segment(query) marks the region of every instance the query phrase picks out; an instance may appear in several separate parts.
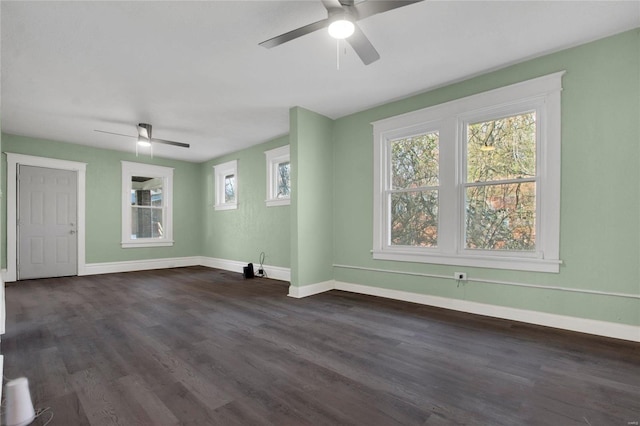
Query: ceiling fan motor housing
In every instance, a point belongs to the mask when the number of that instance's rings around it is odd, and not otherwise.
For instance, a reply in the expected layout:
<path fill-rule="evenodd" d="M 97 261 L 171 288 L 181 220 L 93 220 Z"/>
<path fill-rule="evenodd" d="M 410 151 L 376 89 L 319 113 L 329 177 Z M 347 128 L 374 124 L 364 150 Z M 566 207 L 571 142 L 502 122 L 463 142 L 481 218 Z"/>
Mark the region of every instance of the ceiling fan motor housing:
<path fill-rule="evenodd" d="M 152 137 L 152 126 L 151 124 L 143 123 L 139 123 L 138 126 L 138 131 L 140 136 L 146 138 L 150 140 Z"/>

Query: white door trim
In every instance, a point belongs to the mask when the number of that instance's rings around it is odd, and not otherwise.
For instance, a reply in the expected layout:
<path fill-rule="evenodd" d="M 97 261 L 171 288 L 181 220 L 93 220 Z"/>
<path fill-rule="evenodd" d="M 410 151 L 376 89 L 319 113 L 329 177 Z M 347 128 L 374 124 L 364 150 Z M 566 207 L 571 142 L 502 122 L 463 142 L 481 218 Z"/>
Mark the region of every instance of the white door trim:
<path fill-rule="evenodd" d="M 7 159 L 7 265 L 6 282 L 16 281 L 17 277 L 17 188 L 16 181 L 18 165 L 23 165 L 75 171 L 77 172 L 77 237 L 78 275 L 84 275 L 85 267 L 85 187 L 86 163 L 11 153 L 6 153 Z"/>

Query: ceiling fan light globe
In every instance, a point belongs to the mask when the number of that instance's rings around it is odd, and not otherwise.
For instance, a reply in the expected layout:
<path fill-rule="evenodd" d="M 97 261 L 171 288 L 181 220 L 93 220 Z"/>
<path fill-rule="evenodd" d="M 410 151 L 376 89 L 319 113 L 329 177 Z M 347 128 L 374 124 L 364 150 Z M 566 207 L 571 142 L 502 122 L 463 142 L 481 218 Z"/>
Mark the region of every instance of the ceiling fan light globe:
<path fill-rule="evenodd" d="M 151 146 L 151 142 L 147 139 L 141 138 L 143 137 L 138 137 L 137 144 L 141 147 L 149 147 Z"/>
<path fill-rule="evenodd" d="M 355 27 L 353 22 L 344 18 L 333 21 L 329 26 L 328 29 L 329 34 L 334 38 L 339 39 L 346 39 L 354 33 Z"/>

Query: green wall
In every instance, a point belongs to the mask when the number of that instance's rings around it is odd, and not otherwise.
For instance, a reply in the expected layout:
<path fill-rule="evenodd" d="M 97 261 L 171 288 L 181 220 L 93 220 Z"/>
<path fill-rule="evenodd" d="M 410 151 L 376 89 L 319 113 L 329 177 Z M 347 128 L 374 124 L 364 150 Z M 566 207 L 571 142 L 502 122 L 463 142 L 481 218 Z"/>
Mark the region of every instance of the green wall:
<path fill-rule="evenodd" d="M 293 210 L 292 231 L 292 246 L 291 285 L 300 286 L 333 280 L 332 262 L 333 256 L 333 120 L 302 108 L 297 107 L 290 110 L 290 125 L 291 155 L 293 168 L 292 205 Z"/>
<path fill-rule="evenodd" d="M 54 141 L 2 134 L 2 150 L 6 152 L 68 160 L 87 163 L 86 172 L 86 264 L 95 263 L 162 258 L 187 257 L 201 255 L 201 234 L 199 225 L 202 220 L 202 212 L 199 206 L 201 192 L 200 166 L 196 164 L 141 155 L 137 158 L 134 154 Z M 121 160 L 143 163 L 150 163 L 174 168 L 174 215 L 173 220 L 175 244 L 171 247 L 139 248 L 121 248 Z M 2 253 L 6 253 L 6 197 L 2 197 Z M 2 175 L 2 190 L 6 195 L 6 176 Z M 6 156 L 3 155 L 2 169 L 6 171 Z M 6 269 L 6 256 L 2 257 L 2 266 Z"/>
<path fill-rule="evenodd" d="M 265 265 L 290 268 L 291 251 L 290 246 L 290 206 L 266 207 L 265 201 L 267 197 L 265 151 L 289 144 L 289 137 L 282 137 L 277 139 L 201 164 L 202 200 L 201 208 L 204 219 L 202 231 L 203 241 L 202 255 L 221 259 L 258 263 L 261 252 L 265 252 Z M 214 183 L 213 166 L 232 160 L 238 160 L 238 209 L 214 211 Z"/>
<path fill-rule="evenodd" d="M 640 294 L 640 205 L 640 132 L 638 123 L 640 116 L 640 37 L 638 29 L 612 37 L 532 60 L 436 90 L 339 119 L 335 124 L 334 167 L 335 173 L 334 264 L 418 273 L 452 275 L 454 271 L 466 271 L 470 279 L 475 278 L 614 293 Z M 373 168 L 372 121 L 411 111 L 562 70 L 567 71 L 563 79 L 562 105 L 561 224 L 560 257 L 564 261 L 559 274 L 532 273 L 476 268 L 371 260 L 373 225 Z M 432 279 L 423 277 L 335 268 L 334 276 L 336 280 L 490 304 L 627 324 L 640 325 L 640 299 L 470 282 L 460 286 L 453 280 Z"/>

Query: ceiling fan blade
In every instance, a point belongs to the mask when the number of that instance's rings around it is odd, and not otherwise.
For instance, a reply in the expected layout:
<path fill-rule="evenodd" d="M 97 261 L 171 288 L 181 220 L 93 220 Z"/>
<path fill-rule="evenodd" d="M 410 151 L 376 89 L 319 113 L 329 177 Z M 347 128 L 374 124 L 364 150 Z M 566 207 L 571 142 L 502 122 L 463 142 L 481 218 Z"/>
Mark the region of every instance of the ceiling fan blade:
<path fill-rule="evenodd" d="M 258 44 L 266 48 L 271 48 L 282 44 L 300 37 L 318 30 L 327 27 L 329 23 L 329 19 L 327 18 L 291 31 L 262 42 Z"/>
<path fill-rule="evenodd" d="M 152 137 L 151 142 L 165 144 L 170 145 L 187 148 L 190 148 L 190 144 L 179 142 L 166 140 L 153 138 Z"/>
<path fill-rule="evenodd" d="M 366 18 L 370 16 L 416 3 L 424 1 L 425 0 L 382 0 L 378 1 L 370 0 L 358 3 L 354 7 L 356 11 L 358 20 Z"/>
<path fill-rule="evenodd" d="M 99 132 L 109 134 L 115 135 L 128 137 L 132 138 L 136 138 L 139 136 L 134 136 L 117 133 L 105 131 L 99 130 L 94 129 L 95 132 Z"/>
<path fill-rule="evenodd" d="M 373 62 L 381 58 L 379 54 L 366 36 L 362 31 L 356 23 L 354 30 L 354 33 L 345 40 L 349 43 L 365 65 L 368 65 Z"/>

